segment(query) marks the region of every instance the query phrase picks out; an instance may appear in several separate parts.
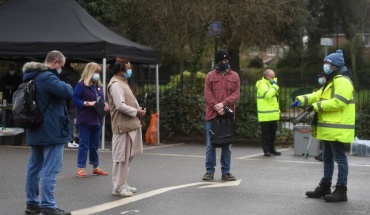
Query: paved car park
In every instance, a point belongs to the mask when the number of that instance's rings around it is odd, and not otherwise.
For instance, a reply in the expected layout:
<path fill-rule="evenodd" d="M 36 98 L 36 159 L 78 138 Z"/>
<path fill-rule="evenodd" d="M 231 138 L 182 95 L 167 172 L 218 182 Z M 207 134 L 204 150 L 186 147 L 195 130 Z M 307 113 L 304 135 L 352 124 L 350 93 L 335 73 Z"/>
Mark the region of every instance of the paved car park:
<path fill-rule="evenodd" d="M 234 214 L 238 215 L 253 214 L 259 215 L 270 214 L 284 215 L 289 214 L 370 214 L 369 200 L 370 196 L 370 157 L 349 156 L 348 202 L 328 203 L 321 199 L 310 199 L 305 197 L 305 191 L 313 189 L 317 186 L 323 171 L 322 162 L 316 161 L 312 156 L 305 159 L 301 156 L 293 155 L 294 149 L 290 147 L 277 148 L 282 152 L 281 156 L 264 157 L 260 148 L 255 146 L 239 145 L 232 147 L 232 156 L 231 171 L 239 180 L 232 182 L 225 182 L 221 180 L 219 160 L 216 168 L 215 179 L 211 181 L 201 181 L 202 177 L 205 172 L 204 164 L 205 158 L 205 146 L 201 144 L 193 144 L 179 143 L 177 144 L 162 144 L 158 146 L 145 145 L 144 154 L 135 157 L 130 170 L 129 183 L 137 188 L 138 192 L 133 197 L 123 198 L 111 195 L 112 185 L 111 176 L 91 176 L 92 167 L 87 168 L 88 178 L 76 178 L 76 168 L 77 150 L 66 148 L 64 152 L 64 162 L 62 171 L 59 175 L 55 194 L 58 205 L 63 210 L 72 211 L 73 215 L 93 214 L 104 215 L 173 215 L 177 214 L 208 215 Z M 26 146 L 16 146 L 0 145 L 1 184 L 0 195 L 0 214 L 13 215 L 24 214 L 25 205 L 25 177 L 30 148 Z M 110 173 L 112 165 L 111 151 L 104 150 L 100 152 L 100 166 Z M 338 171 L 334 171 L 334 180 Z M 217 150 L 218 158 L 221 150 Z"/>

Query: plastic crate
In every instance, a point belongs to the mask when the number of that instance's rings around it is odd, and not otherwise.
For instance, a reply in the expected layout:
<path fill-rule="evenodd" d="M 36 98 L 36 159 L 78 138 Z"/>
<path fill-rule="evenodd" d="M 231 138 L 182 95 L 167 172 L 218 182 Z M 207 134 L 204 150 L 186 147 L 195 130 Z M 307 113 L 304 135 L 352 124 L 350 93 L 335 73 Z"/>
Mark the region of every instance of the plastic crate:
<path fill-rule="evenodd" d="M 354 142 L 351 143 L 350 154 L 350 155 L 359 156 L 370 156 L 370 140 L 361 140 L 356 137 L 355 136 Z"/>
<path fill-rule="evenodd" d="M 320 142 L 315 137 L 311 137 L 311 133 L 312 129 L 310 125 L 298 125 L 294 126 L 294 155 L 304 155 L 307 149 L 310 139 L 311 138 L 311 143 L 308 151 L 308 155 L 311 156 L 315 156 L 319 155 L 320 151 Z"/>

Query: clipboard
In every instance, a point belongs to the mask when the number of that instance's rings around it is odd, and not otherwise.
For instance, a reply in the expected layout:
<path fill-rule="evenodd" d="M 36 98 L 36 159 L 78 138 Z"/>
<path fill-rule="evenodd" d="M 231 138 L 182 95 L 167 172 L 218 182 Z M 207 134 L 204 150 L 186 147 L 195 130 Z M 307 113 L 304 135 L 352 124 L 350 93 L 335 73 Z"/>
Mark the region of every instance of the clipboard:
<path fill-rule="evenodd" d="M 101 99 L 100 95 L 99 97 L 98 95 L 97 100 L 94 106 L 93 106 L 95 111 L 96 111 L 101 121 L 102 121 L 105 115 L 104 106 L 105 108 L 105 103 L 103 99 Z"/>

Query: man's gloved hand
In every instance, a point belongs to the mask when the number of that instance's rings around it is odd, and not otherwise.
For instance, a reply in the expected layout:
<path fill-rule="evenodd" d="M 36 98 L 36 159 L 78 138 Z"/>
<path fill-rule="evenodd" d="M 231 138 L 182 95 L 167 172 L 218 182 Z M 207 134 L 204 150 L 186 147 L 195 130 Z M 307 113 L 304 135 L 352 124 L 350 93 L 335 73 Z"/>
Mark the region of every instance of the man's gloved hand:
<path fill-rule="evenodd" d="M 273 84 L 277 84 L 277 83 L 274 79 L 270 79 L 270 83 Z"/>
<path fill-rule="evenodd" d="M 297 100 L 289 106 L 291 107 L 289 108 L 294 108 L 300 105 L 301 104 L 299 100 Z"/>
<path fill-rule="evenodd" d="M 313 105 L 309 105 L 307 109 L 307 111 L 312 112 L 314 108 Z"/>

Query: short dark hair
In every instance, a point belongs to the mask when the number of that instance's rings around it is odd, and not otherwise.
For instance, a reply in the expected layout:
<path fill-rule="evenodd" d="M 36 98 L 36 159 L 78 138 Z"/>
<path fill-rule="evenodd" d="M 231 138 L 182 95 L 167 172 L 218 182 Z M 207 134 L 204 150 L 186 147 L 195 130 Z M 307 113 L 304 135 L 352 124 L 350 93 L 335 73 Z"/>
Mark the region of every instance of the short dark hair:
<path fill-rule="evenodd" d="M 113 74 L 116 74 L 121 71 L 126 71 L 126 65 L 123 63 L 116 62 L 114 65 Z"/>

